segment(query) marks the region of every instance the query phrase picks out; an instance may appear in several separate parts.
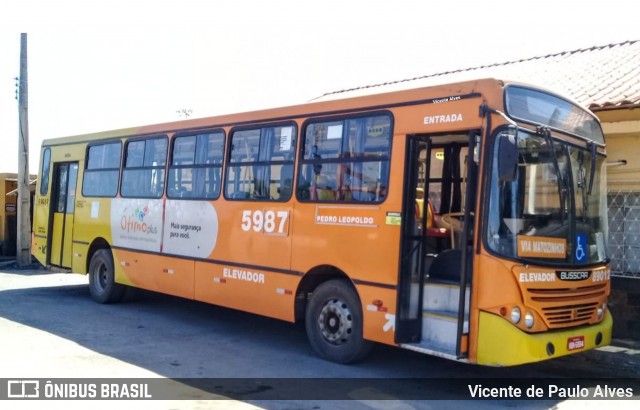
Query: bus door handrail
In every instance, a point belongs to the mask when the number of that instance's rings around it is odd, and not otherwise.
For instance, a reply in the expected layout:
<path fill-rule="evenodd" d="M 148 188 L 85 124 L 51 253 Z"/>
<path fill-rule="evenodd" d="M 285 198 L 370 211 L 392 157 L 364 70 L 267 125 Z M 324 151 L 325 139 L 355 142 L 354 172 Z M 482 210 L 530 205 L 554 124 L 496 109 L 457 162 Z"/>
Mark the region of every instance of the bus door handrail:
<path fill-rule="evenodd" d="M 468 262 L 470 226 L 471 217 L 475 214 L 471 212 L 472 202 L 475 195 L 465 195 L 464 213 L 462 235 L 462 253 L 460 271 L 460 290 L 458 312 L 458 322 L 456 344 L 456 355 L 458 359 L 463 357 L 462 350 L 462 338 L 464 330 L 465 310 L 466 302 L 466 288 L 468 281 L 468 274 L 470 273 L 468 267 Z M 476 181 L 471 181 L 473 166 L 466 166 L 466 183 L 465 191 L 468 191 L 470 187 L 477 183 Z M 475 138 L 476 134 L 474 130 L 469 133 L 469 140 L 468 153 L 473 153 L 476 142 Z M 473 161 L 473 155 L 467 155 L 466 161 Z M 470 321 L 471 310 L 469 308 L 469 319 Z M 471 292 L 468 298 L 471 299 Z M 467 330 L 469 333 L 469 325 Z"/>

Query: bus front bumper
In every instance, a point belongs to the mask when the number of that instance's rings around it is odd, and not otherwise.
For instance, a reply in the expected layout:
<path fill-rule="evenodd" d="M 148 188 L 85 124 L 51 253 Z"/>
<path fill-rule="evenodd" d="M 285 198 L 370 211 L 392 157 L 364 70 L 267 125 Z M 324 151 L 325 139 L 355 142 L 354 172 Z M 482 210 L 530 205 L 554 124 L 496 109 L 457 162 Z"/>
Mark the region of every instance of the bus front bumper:
<path fill-rule="evenodd" d="M 534 334 L 525 333 L 500 316 L 480 311 L 477 357 L 477 363 L 492 366 L 509 366 L 540 361 L 585 351 L 610 344 L 613 321 L 608 309 L 604 318 L 599 324 L 582 326 L 565 330 L 555 330 Z"/>

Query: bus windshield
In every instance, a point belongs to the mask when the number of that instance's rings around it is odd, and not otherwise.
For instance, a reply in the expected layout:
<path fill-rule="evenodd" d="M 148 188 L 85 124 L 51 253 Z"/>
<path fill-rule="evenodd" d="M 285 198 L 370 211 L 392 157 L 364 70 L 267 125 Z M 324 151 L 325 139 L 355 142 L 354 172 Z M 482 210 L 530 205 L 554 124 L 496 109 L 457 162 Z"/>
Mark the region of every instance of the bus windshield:
<path fill-rule="evenodd" d="M 581 265 L 603 262 L 607 259 L 606 243 L 607 233 L 605 170 L 605 160 L 596 151 L 574 146 L 535 132 L 518 129 L 516 137 L 518 153 L 518 161 L 514 176 L 506 180 L 498 175 L 498 143 L 495 142 L 486 237 L 489 248 L 502 256 L 560 265 L 564 264 Z M 499 132 L 496 141 L 505 137 L 504 132 Z"/>

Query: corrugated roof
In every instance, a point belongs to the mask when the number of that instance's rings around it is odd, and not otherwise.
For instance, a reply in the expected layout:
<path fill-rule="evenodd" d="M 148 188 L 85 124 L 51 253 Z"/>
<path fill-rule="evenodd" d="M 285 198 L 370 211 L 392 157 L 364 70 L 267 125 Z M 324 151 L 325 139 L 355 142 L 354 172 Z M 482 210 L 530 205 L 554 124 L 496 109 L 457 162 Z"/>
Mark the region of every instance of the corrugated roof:
<path fill-rule="evenodd" d="M 332 99 L 411 88 L 489 77 L 505 79 L 533 84 L 548 88 L 573 99 L 595 111 L 599 110 L 632 107 L 640 107 L 640 39 L 621 43 L 576 50 L 519 60 L 428 75 L 414 78 L 331 92 L 317 98 L 321 100 Z"/>

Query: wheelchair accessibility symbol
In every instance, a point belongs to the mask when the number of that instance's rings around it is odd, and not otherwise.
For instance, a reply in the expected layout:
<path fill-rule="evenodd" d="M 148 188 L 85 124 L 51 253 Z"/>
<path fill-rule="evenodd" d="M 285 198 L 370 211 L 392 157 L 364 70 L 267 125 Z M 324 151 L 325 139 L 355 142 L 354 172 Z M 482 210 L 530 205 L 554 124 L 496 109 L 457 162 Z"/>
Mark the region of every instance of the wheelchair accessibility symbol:
<path fill-rule="evenodd" d="M 575 260 L 578 262 L 582 262 L 586 261 L 586 250 L 585 250 L 587 243 L 587 235 L 585 234 L 577 234 L 576 237 L 575 256 Z"/>

